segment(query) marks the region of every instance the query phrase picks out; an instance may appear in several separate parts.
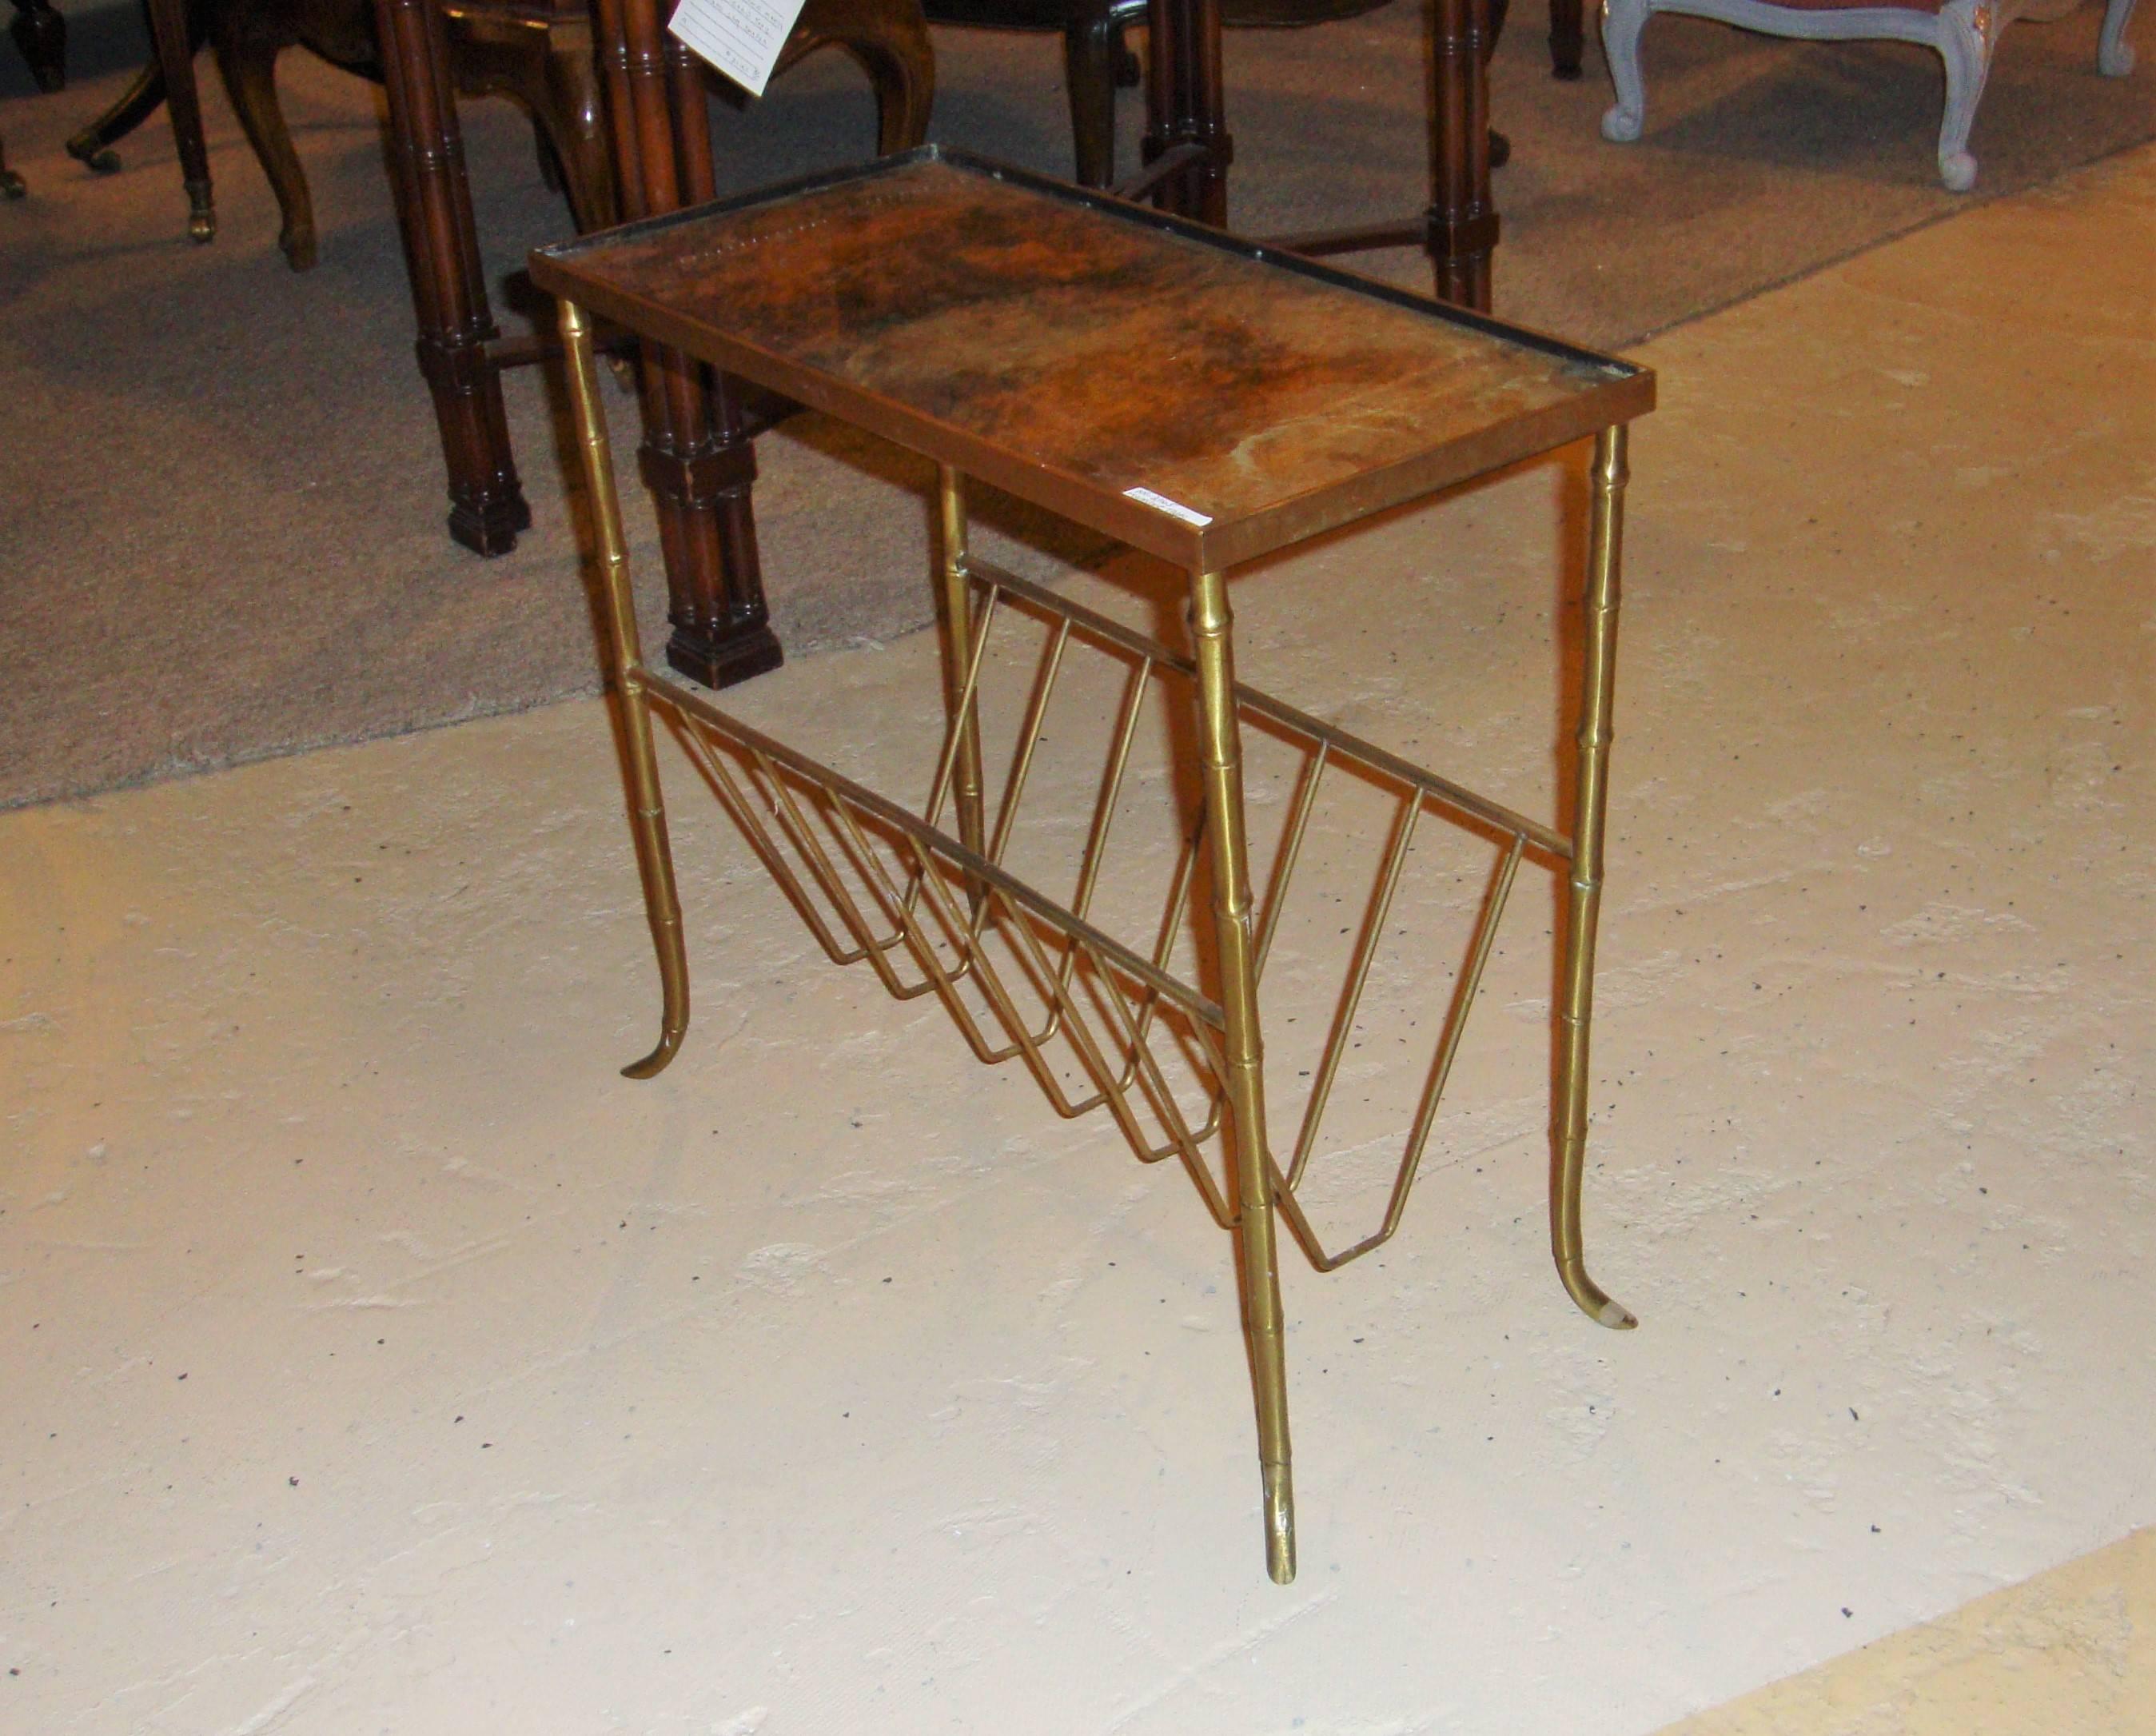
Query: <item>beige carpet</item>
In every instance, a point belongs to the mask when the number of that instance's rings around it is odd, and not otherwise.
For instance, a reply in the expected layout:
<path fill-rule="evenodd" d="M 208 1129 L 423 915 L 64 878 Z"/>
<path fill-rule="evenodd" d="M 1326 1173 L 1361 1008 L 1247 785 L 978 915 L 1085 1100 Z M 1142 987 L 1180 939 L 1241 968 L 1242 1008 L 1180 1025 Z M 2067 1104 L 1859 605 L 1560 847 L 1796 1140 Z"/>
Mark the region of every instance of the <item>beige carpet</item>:
<path fill-rule="evenodd" d="M 161 119 L 127 144 L 125 173 L 98 179 L 60 154 L 59 141 L 108 101 L 144 50 L 137 20 L 111 9 L 76 13 L 69 90 L 35 97 L 12 49 L 0 49 L 0 128 L 31 196 L 0 211 L 0 398 L 8 418 L 0 462 L 0 806 L 518 708 L 592 686 L 591 629 L 547 379 L 531 371 L 511 379 L 510 408 L 536 524 L 513 556 L 484 562 L 449 544 L 433 419 L 411 358 L 412 321 L 381 163 L 374 92 L 295 53 L 282 79 L 323 229 L 320 269 L 295 278 L 274 249 L 275 209 L 212 77 L 204 91 L 223 229 L 213 247 L 188 248 L 171 142 Z M 1659 20 L 1648 36 L 1650 127 L 1637 146 L 1606 146 L 1595 131 L 1609 90 L 1595 49 L 1581 84 L 1549 80 L 1538 13 L 1523 9 L 1494 68 L 1494 106 L 1517 151 L 1497 183 L 1507 230 L 1496 270 L 1502 314 L 1617 347 L 1967 205 L 1939 190 L 1932 163 L 1941 83 L 1936 58 L 1913 48 L 1793 46 L 1686 19 Z M 1411 209 L 1424 198 L 1419 10 L 1399 3 L 1359 20 L 1301 33 L 1235 32 L 1228 43 L 1236 223 L 1255 231 Z M 894 453 L 864 450 L 812 420 L 763 443 L 758 506 L 775 619 L 791 654 L 888 636 L 927 619 L 921 477 Z M 2093 72 L 2095 12 L 2013 29 L 2000 52 L 1974 136 L 1986 196 L 2026 185 L 2156 134 L 2156 75 L 2105 80 Z M 936 136 L 1052 171 L 1068 162 L 1055 45 L 1045 36 L 941 31 Z M 864 152 L 871 131 L 866 90 L 848 62 L 803 66 L 750 112 L 721 115 L 721 184 L 740 187 Z M 539 184 L 524 123 L 505 103 L 466 107 L 482 239 L 497 277 L 567 227 L 562 208 Z M 1087 552 L 1045 526 L 1019 523 L 1040 568 Z M 639 501 L 639 574 L 648 623 L 661 619 L 660 577 Z M 1365 269 L 1422 283 L 1416 257 L 1371 255 Z"/>

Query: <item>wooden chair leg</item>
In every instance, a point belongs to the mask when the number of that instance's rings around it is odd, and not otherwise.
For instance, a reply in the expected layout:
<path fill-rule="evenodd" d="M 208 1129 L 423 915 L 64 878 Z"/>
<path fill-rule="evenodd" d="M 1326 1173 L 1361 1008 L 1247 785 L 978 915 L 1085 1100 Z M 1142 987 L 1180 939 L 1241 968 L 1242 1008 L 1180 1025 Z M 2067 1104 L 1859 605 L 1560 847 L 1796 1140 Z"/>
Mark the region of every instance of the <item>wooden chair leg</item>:
<path fill-rule="evenodd" d="M 466 96 L 499 94 L 510 97 L 530 115 L 537 136 L 542 174 L 551 187 L 565 194 L 580 233 L 609 227 L 616 219 L 616 205 L 603 125 L 598 70 L 590 35 L 581 27 L 550 29 L 541 49 L 530 29 L 519 27 L 506 37 L 479 34 L 469 18 L 454 20 L 452 54 L 459 90 Z"/>
<path fill-rule="evenodd" d="M 155 55 L 164 85 L 169 116 L 189 204 L 189 239 L 200 244 L 212 240 L 216 232 L 213 198 L 193 62 L 196 49 L 186 0 L 148 0 L 147 8 Z"/>
<path fill-rule="evenodd" d="M 110 108 L 65 141 L 67 153 L 100 174 L 115 172 L 121 167 L 121 159 L 112 146 L 141 125 L 165 100 L 166 85 L 162 66 L 154 56 Z M 198 51 L 204 39 L 191 24 L 189 39 L 191 51 Z"/>
<path fill-rule="evenodd" d="M 50 94 L 64 89 L 66 29 L 64 18 L 45 0 L 13 0 L 16 15 L 10 25 L 10 33 L 41 91 Z"/>
<path fill-rule="evenodd" d="M 1651 0 L 1606 0 L 1602 25 L 1604 50 L 1616 99 L 1602 117 L 1599 128 L 1604 139 L 1613 142 L 1632 142 L 1642 136 L 1645 110 L 1643 74 L 1640 55 L 1640 43 L 1644 27 L 1651 14 Z"/>
<path fill-rule="evenodd" d="M 1119 52 L 1124 52 L 1120 26 L 1110 0 L 1078 0 L 1070 8 L 1065 34 L 1065 78 L 1072 129 L 1076 181 L 1082 186 L 1106 188 L 1115 182 L 1115 95 Z"/>
<path fill-rule="evenodd" d="M 1205 153 L 1202 158 L 1161 182 L 1153 193 L 1162 208 L 1215 227 L 1228 227 L 1227 170 L 1233 156 L 1233 141 L 1227 131 L 1220 47 L 1219 0 L 1148 0 L 1147 123 L 1142 149 L 1147 165 L 1181 146 L 1195 146 Z"/>
<path fill-rule="evenodd" d="M 311 270 L 317 259 L 317 234 L 308 182 L 281 110 L 275 80 L 275 66 L 281 46 L 275 41 L 244 33 L 244 26 L 221 22 L 214 47 L 228 96 L 277 199 L 280 213 L 280 246 L 293 271 Z"/>
<path fill-rule="evenodd" d="M 1553 78 L 1568 82 L 1581 78 L 1584 44 L 1584 0 L 1551 0 L 1549 39 Z"/>
<path fill-rule="evenodd" d="M 608 161 L 596 63 L 588 36 L 580 30 L 566 37 L 551 37 L 544 68 L 547 104 L 542 120 L 567 185 L 563 188 L 579 229 L 588 230 L 612 226 L 618 216 L 613 177 Z"/>
<path fill-rule="evenodd" d="M 1491 265 L 1500 223 L 1490 193 L 1491 156 L 1485 47 L 1488 34 L 1486 0 L 1435 0 L 1430 16 L 1435 80 L 1430 131 L 1433 201 L 1426 217 L 1427 246 L 1434 265 L 1436 295 L 1454 304 L 1487 312 L 1491 305 Z"/>
<path fill-rule="evenodd" d="M 889 0 L 808 0 L 774 69 L 773 77 L 824 46 L 838 45 L 860 64 L 870 80 L 877 102 L 879 121 L 878 154 L 890 155 L 916 146 L 926 139 L 935 89 L 934 57 L 926 26 L 915 8 L 891 4 Z"/>
<path fill-rule="evenodd" d="M 1942 181 L 1948 190 L 1958 193 L 1970 191 L 1977 178 L 1977 162 L 1967 148 L 1968 136 L 1987 80 L 1993 44 L 1987 15 L 1978 12 L 1972 4 L 1950 2 L 1939 13 L 1941 33 L 1938 45 L 1944 64 L 1946 92 L 1937 159 Z"/>

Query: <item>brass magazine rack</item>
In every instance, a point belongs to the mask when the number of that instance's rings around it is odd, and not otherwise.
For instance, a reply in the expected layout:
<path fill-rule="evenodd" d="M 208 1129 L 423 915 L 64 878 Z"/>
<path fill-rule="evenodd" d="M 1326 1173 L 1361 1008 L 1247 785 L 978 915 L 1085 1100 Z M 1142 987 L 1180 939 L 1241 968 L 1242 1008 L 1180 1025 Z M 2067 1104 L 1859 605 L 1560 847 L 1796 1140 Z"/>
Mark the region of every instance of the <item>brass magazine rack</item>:
<path fill-rule="evenodd" d="M 1105 1112 L 1142 1161 L 1179 1161 L 1217 1221 L 1235 1234 L 1255 1400 L 1268 1570 L 1283 1584 L 1294 1575 L 1294 1532 L 1276 1219 L 1322 1271 L 1379 1246 L 1398 1229 L 1520 862 L 1560 865 L 1569 882 L 1557 1024 L 1550 1209 L 1553 1252 L 1567 1292 L 1603 1326 L 1635 1323 L 1586 1273 L 1579 1232 L 1594 941 L 1601 882 L 1627 424 L 1653 406 L 1653 378 L 1639 367 L 1100 196 L 932 146 L 880 163 L 643 223 L 534 254 L 534 280 L 557 295 L 599 547 L 613 671 L 627 716 L 632 826 L 664 990 L 660 1041 L 629 1074 L 649 1078 L 675 1055 L 689 1023 L 689 980 L 651 724 L 659 713 L 831 960 L 867 965 L 894 997 L 936 996 L 982 1062 L 1023 1065 L 1063 1117 Z M 642 664 L 587 311 L 905 444 L 937 462 L 944 728 L 919 812 L 757 729 Z M 1235 681 L 1226 573 L 1229 567 L 1587 435 L 1595 438 L 1573 822 L 1561 832 Z M 1435 822 L 1480 842 L 1487 865 L 1406 1118 L 1382 1218 L 1364 1234 L 1328 1246 L 1301 1197 L 1416 837 Z M 1269 1140 L 1260 989 L 1321 805 L 1345 779 L 1383 817 L 1363 826 L 1371 884 L 1289 1146 Z M 1188 647 L 1165 645 L 970 553 L 965 478 L 977 477 L 1178 565 L 1188 573 Z M 1087 688 L 1101 766 L 1083 818 L 1037 816 L 1032 783 L 1050 711 L 1072 685 Z M 1287 763 L 1280 833 L 1258 877 L 1246 826 L 1246 742 L 1262 740 Z M 1071 839 L 1056 884 L 1015 865 L 1023 839 L 1046 829 Z M 1173 838 L 1164 850 L 1124 850 L 1134 810 L 1167 805 Z M 1117 872 L 1150 861 L 1160 869 L 1132 900 Z M 1135 772 L 1142 736 L 1166 757 Z"/>

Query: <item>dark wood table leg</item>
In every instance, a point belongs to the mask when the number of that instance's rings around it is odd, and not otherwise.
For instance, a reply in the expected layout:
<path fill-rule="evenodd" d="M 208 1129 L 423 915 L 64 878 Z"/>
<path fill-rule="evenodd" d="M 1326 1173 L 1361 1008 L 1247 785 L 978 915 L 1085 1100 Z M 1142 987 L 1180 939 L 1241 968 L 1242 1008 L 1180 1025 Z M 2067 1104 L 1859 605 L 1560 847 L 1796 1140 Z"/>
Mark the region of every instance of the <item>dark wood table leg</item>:
<path fill-rule="evenodd" d="M 1234 148 L 1225 124 L 1219 0 L 1150 0 L 1147 129 L 1142 145 L 1143 162 L 1151 166 L 1169 152 L 1188 146 L 1199 152 L 1188 164 L 1166 176 L 1153 190 L 1156 203 L 1180 215 L 1219 227 L 1227 225 L 1227 180 Z"/>
<path fill-rule="evenodd" d="M 1553 77 L 1563 80 L 1577 80 L 1581 77 L 1584 48 L 1584 0 L 1551 0 L 1549 39 Z"/>
<path fill-rule="evenodd" d="M 187 0 L 148 0 L 147 8 L 156 57 L 163 78 L 168 110 L 189 205 L 188 235 L 198 244 L 211 241 L 216 231 L 213 192 L 194 67 L 194 47 L 189 28 Z"/>
<path fill-rule="evenodd" d="M 1491 308 L 1491 260 L 1498 238 L 1499 221 L 1491 194 L 1488 100 L 1484 51 L 1488 32 L 1488 0 L 1431 0 L 1433 88 L 1430 126 L 1432 203 L 1427 213 L 1424 243 L 1434 264 L 1436 294 L 1443 300 L 1486 312 Z"/>
<path fill-rule="evenodd" d="M 41 91 L 50 94 L 64 89 L 66 28 L 64 17 L 45 0 L 13 0 L 16 15 L 10 25 L 11 35 Z"/>
<path fill-rule="evenodd" d="M 754 449 L 745 431 L 737 390 L 730 381 L 676 351 L 647 342 L 640 352 L 639 381 L 645 433 L 639 466 L 655 501 L 670 591 L 669 665 L 706 686 L 723 686 L 778 666 L 783 654 L 767 620 L 751 500 L 756 470 Z M 715 197 L 701 63 L 666 34 L 657 0 L 595 0 L 596 38 L 624 220 L 662 213 Z"/>
<path fill-rule="evenodd" d="M 376 0 L 376 18 L 389 114 L 391 174 L 418 325 L 418 362 L 434 396 L 452 502 L 448 526 L 454 539 L 484 556 L 506 552 L 531 521 L 511 454 L 499 376 L 485 347 L 499 334 L 489 306 L 468 187 L 443 23 L 434 0 Z"/>

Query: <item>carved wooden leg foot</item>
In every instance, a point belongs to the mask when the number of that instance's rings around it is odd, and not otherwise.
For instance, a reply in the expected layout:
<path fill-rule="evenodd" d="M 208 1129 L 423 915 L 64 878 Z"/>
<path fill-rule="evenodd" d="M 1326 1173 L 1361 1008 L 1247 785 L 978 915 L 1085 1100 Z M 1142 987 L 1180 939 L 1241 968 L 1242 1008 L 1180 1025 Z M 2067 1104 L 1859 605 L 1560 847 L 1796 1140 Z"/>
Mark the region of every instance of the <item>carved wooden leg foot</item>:
<path fill-rule="evenodd" d="M 676 625 L 668 641 L 665 657 L 669 666 L 701 684 L 716 689 L 734 685 L 783 665 L 783 650 L 767 623 L 757 623 L 729 635 Z"/>
<path fill-rule="evenodd" d="M 1601 118 L 1601 136 L 1611 142 L 1630 142 L 1638 141 L 1644 130 L 1645 106 L 1644 82 L 1639 53 L 1640 39 L 1650 12 L 1645 0 L 1605 0 L 1602 28 L 1604 51 L 1617 100 Z"/>
<path fill-rule="evenodd" d="M 454 501 L 446 523 L 453 541 L 480 555 L 490 557 L 513 551 L 519 533 L 531 527 L 531 509 L 520 493 L 506 498 L 497 497 L 481 502 Z"/>
<path fill-rule="evenodd" d="M 165 101 L 165 85 L 162 69 L 153 57 L 112 105 L 65 142 L 67 153 L 97 172 L 108 173 L 119 170 L 121 160 L 110 147 L 140 125 Z"/>
<path fill-rule="evenodd" d="M 279 49 L 275 41 L 244 35 L 244 23 L 221 33 L 216 45 L 217 57 L 230 102 L 278 200 L 281 221 L 279 245 L 294 271 L 310 270 L 317 259 L 316 230 L 308 182 L 281 111 L 275 82 L 275 64 Z"/>
<path fill-rule="evenodd" d="M 1937 160 L 1942 182 L 1949 192 L 1962 193 L 1973 189 L 1978 177 L 1977 161 L 1967 148 L 1968 139 L 1988 76 L 1992 44 L 1989 33 L 1989 14 L 1979 11 L 1974 0 L 1951 0 L 1940 13 L 1939 50 L 1945 66 L 1946 95 Z"/>
<path fill-rule="evenodd" d="M 67 152 L 96 174 L 110 174 L 119 172 L 123 164 L 116 151 L 80 136 L 66 143 Z"/>

